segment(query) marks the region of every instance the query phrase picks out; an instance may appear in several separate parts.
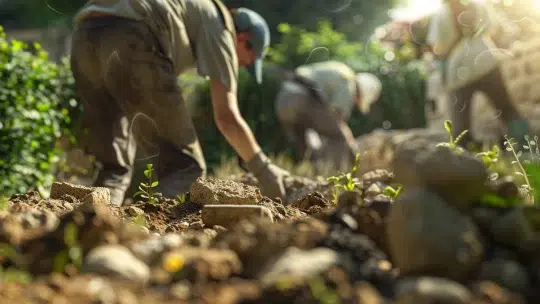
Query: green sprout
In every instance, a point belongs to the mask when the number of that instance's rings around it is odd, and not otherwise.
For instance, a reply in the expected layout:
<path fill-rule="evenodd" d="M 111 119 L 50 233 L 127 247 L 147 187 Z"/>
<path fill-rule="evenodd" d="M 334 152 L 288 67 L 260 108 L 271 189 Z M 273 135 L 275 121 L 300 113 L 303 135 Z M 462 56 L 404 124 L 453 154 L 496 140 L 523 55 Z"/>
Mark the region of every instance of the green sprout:
<path fill-rule="evenodd" d="M 155 192 L 155 188 L 159 185 L 159 181 L 153 179 L 153 173 L 154 169 L 152 164 L 147 164 L 147 168 L 144 172 L 144 174 L 147 179 L 147 183 L 141 183 L 139 187 L 139 191 L 134 194 L 134 198 L 135 197 L 139 196 L 144 199 L 148 202 L 153 205 L 157 205 L 159 202 L 159 193 Z"/>
<path fill-rule="evenodd" d="M 403 185 L 399 185 L 395 188 L 391 186 L 389 186 L 385 187 L 384 191 L 383 191 L 385 195 L 386 195 L 394 199 L 399 195 L 403 187 L 401 186 Z"/>
<path fill-rule="evenodd" d="M 458 142 L 468 133 L 468 129 L 463 131 L 454 139 L 453 135 L 453 126 L 451 121 L 449 120 L 445 120 L 444 125 L 444 127 L 446 131 L 449 136 L 449 142 L 445 143 L 439 143 L 438 142 L 437 147 L 446 147 L 458 152 L 462 152 L 465 150 L 461 147 L 457 146 Z"/>

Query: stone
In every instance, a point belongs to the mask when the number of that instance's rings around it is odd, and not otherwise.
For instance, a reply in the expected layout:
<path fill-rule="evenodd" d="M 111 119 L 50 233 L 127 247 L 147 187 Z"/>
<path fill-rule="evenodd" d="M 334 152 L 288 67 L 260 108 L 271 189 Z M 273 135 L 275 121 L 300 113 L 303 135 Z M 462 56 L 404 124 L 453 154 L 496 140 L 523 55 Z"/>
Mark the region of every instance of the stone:
<path fill-rule="evenodd" d="M 144 211 L 141 209 L 137 207 L 133 206 L 129 206 L 125 211 L 129 216 L 136 217 L 144 214 Z"/>
<path fill-rule="evenodd" d="M 299 209 L 303 211 L 307 211 L 313 206 L 319 206 L 324 208 L 330 205 L 330 202 L 319 192 L 315 192 L 313 193 L 309 193 L 292 203 L 291 206 Z"/>
<path fill-rule="evenodd" d="M 397 148 L 393 164 L 396 182 L 402 184 L 404 188 L 424 187 L 437 194 L 450 204 L 461 210 L 468 210 L 475 199 L 479 198 L 486 190 L 486 182 L 488 175 L 487 169 L 480 159 L 466 151 L 459 153 L 445 147 L 438 147 L 434 144 L 421 140 L 405 142 Z"/>
<path fill-rule="evenodd" d="M 533 228 L 538 225 L 532 221 L 540 215 L 540 208 L 533 206 L 519 206 L 507 212 L 494 221 L 491 227 L 491 235 L 494 240 L 508 246 L 522 250 L 527 250 L 530 245 L 540 243 L 540 232 Z"/>
<path fill-rule="evenodd" d="M 191 185 L 190 200 L 193 202 L 204 206 L 209 204 L 213 205 L 220 204 L 245 205 L 252 205 L 263 199 L 259 189 L 255 187 L 229 180 L 223 180 L 215 178 L 209 178 L 207 179 L 199 178 Z"/>
<path fill-rule="evenodd" d="M 503 198 L 512 199 L 516 198 L 519 194 L 519 190 L 516 184 L 514 177 L 510 176 L 504 176 L 504 177 L 488 182 L 488 186 L 491 192 Z"/>
<path fill-rule="evenodd" d="M 394 174 L 384 169 L 377 169 L 366 173 L 361 176 L 361 180 L 365 183 L 369 184 L 379 182 L 379 183 L 388 184 L 392 182 L 394 178 Z"/>
<path fill-rule="evenodd" d="M 368 197 L 374 197 L 383 193 L 383 189 L 382 189 L 380 184 L 376 182 L 371 184 L 370 185 L 365 191 L 365 196 Z"/>
<path fill-rule="evenodd" d="M 239 275 L 243 269 L 242 264 L 238 256 L 234 251 L 226 249 L 208 248 L 198 248 L 186 246 L 170 252 L 170 254 L 176 255 L 184 259 L 184 267 L 183 271 L 188 279 L 192 279 L 204 277 L 204 278 L 216 280 L 221 280 L 226 279 L 234 275 Z"/>
<path fill-rule="evenodd" d="M 256 205 L 205 205 L 202 210 L 202 221 L 207 226 L 212 226 L 217 225 L 229 228 L 243 219 L 258 218 L 263 218 L 273 222 L 273 217 L 271 212 L 267 207 Z"/>
<path fill-rule="evenodd" d="M 270 286 L 276 283 L 282 276 L 293 276 L 299 279 L 308 279 L 322 273 L 339 262 L 339 257 L 337 252 L 328 248 L 319 248 L 308 250 L 302 250 L 295 247 L 290 247 L 279 257 L 273 262 L 268 263 L 258 276 L 264 287 L 265 286 Z"/>
<path fill-rule="evenodd" d="M 397 284 L 395 304 L 430 304 L 434 303 L 447 304 L 468 304 L 472 303 L 473 295 L 466 287 L 459 283 L 444 278 L 434 277 L 422 277 L 418 278 L 407 278 Z"/>
<path fill-rule="evenodd" d="M 519 293 L 524 293 L 529 287 L 530 282 L 527 270 L 526 268 L 516 261 L 503 259 L 494 259 L 494 260 L 483 262 L 480 272 L 480 280 L 484 281 L 492 281 L 511 291 Z"/>
<path fill-rule="evenodd" d="M 107 276 L 113 276 L 143 284 L 147 282 L 150 276 L 150 270 L 148 266 L 137 258 L 125 247 L 118 245 L 106 245 L 104 246 L 96 247 L 89 252 L 84 261 L 83 271 L 89 273 L 94 273 Z"/>
<path fill-rule="evenodd" d="M 110 193 L 109 189 L 101 187 L 89 187 L 78 185 L 73 184 L 65 182 L 56 182 L 51 186 L 50 199 L 61 199 L 63 195 L 68 195 L 72 196 L 77 199 L 83 203 L 104 204 L 110 204 Z"/>
<path fill-rule="evenodd" d="M 172 250 L 180 247 L 184 243 L 180 235 L 172 234 L 167 234 L 162 236 L 152 236 L 148 238 L 141 241 L 135 243 L 130 246 L 131 250 L 136 257 L 148 265 L 152 265 L 157 262 L 164 252 Z"/>
<path fill-rule="evenodd" d="M 484 246 L 478 229 L 472 220 L 455 209 L 447 205 L 439 196 L 424 189 L 406 189 L 399 196 L 391 208 L 387 224 L 388 244 L 393 263 L 399 269 L 401 275 L 416 274 L 420 273 L 428 275 L 447 277 L 458 280 L 465 278 L 480 265 L 484 256 Z"/>

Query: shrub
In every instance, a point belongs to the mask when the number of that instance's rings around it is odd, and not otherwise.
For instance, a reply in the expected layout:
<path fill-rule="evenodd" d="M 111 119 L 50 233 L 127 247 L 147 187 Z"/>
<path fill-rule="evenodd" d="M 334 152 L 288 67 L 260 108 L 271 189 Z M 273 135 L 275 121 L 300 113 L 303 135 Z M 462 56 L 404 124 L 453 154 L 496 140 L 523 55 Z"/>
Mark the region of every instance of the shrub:
<path fill-rule="evenodd" d="M 60 152 L 55 147 L 57 140 L 66 133 L 73 123 L 69 116 L 76 116 L 74 111 L 78 109 L 73 88 L 73 82 L 67 60 L 60 64 L 56 64 L 49 60 L 46 52 L 36 43 L 31 53 L 28 45 L 16 40 L 8 40 L 2 28 L 0 28 L 0 77 L 2 84 L 0 92 L 0 196 L 8 196 L 14 193 L 20 193 L 31 189 L 35 189 L 43 193 L 53 180 L 54 165 Z"/>

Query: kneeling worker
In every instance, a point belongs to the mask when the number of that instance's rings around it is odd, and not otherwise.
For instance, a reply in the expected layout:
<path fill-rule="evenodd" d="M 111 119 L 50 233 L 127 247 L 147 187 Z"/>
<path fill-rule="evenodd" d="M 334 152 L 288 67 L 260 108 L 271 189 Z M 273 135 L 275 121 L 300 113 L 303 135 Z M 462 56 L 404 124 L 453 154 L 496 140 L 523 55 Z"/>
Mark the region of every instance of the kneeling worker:
<path fill-rule="evenodd" d="M 159 148 L 155 164 L 159 182 L 158 191 L 168 198 L 187 191 L 195 179 L 206 175 L 206 166 L 196 131 L 177 82 L 177 76 L 189 69 L 196 68 L 199 75 L 206 77 L 210 80 L 214 119 L 218 128 L 258 180 L 263 194 L 270 197 L 284 197 L 283 177 L 289 173 L 272 164 L 262 151 L 248 125 L 241 115 L 237 103 L 238 67 L 245 66 L 260 84 L 262 76 L 262 62 L 270 41 L 270 32 L 264 19 L 253 11 L 246 9 L 229 10 L 218 0 L 90 0 L 76 13 L 71 52 L 71 66 L 79 96 L 84 106 L 84 123 L 88 130 L 88 136 L 83 142 L 88 150 L 103 167 L 93 185 L 110 188 L 112 204 L 121 205 L 132 177 L 136 148 L 142 141 L 134 139 L 131 125 L 134 118 L 141 114 L 155 123 L 151 143 Z"/>
<path fill-rule="evenodd" d="M 347 122 L 355 104 L 363 114 L 368 113 L 372 103 L 379 99 L 382 85 L 377 77 L 368 73 L 357 73 L 344 63 L 336 61 L 326 61 L 300 66 L 288 75 L 282 85 L 275 104 L 277 116 L 289 139 L 295 142 L 297 152 L 301 159 L 305 158 L 309 147 L 306 140 L 306 131 L 310 129 L 327 139 L 327 146 L 334 151 L 327 161 L 332 168 L 344 171 L 351 167 L 357 150 L 355 140 Z M 318 161 L 316 156 L 311 158 L 314 161 Z"/>

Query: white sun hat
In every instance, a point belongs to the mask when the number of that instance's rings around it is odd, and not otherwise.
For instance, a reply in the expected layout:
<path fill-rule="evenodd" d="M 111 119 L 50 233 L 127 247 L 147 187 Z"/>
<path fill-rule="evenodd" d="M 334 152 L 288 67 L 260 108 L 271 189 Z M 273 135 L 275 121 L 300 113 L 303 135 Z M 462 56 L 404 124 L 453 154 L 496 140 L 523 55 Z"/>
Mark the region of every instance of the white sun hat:
<path fill-rule="evenodd" d="M 370 73 L 358 73 L 356 76 L 356 80 L 360 89 L 361 97 L 361 101 L 358 107 L 360 111 L 364 114 L 368 113 L 370 109 L 372 103 L 378 100 L 380 96 L 382 88 L 382 84 L 380 80 L 374 75 Z"/>

